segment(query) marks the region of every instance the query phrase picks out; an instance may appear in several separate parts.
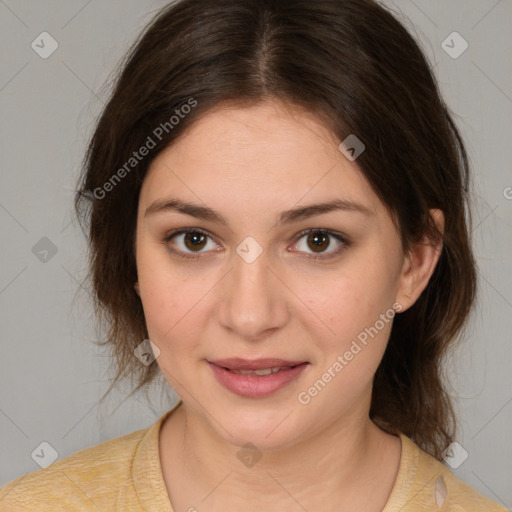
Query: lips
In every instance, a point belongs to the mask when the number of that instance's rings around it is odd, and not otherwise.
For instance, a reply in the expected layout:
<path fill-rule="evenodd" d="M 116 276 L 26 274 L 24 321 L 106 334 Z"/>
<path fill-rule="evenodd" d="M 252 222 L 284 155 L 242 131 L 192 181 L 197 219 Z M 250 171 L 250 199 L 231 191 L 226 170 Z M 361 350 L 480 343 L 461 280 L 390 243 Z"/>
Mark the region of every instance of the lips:
<path fill-rule="evenodd" d="M 291 384 L 305 371 L 309 363 L 304 361 L 295 361 L 272 358 L 265 358 L 254 360 L 249 360 L 237 358 L 207 361 L 217 381 L 225 388 L 238 395 L 250 398 L 260 398 L 268 396 Z"/>
<path fill-rule="evenodd" d="M 233 371 L 251 371 L 268 369 L 291 368 L 306 362 L 307 361 L 296 361 L 273 358 L 263 358 L 254 360 L 250 360 L 239 358 L 229 358 L 227 359 L 223 359 L 208 361 L 211 363 L 226 369 Z"/>

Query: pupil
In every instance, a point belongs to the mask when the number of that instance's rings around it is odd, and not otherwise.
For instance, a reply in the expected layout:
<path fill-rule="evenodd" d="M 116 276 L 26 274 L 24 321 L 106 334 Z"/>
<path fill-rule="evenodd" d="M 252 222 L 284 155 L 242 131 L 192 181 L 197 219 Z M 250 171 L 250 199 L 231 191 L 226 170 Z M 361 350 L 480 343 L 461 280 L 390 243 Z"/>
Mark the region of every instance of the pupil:
<path fill-rule="evenodd" d="M 310 247 L 317 252 L 320 252 L 328 247 L 329 243 L 328 237 L 324 234 L 322 233 L 318 233 L 316 234 L 312 234 L 309 236 L 309 240 L 313 242 L 314 246 Z M 317 251 L 317 249 L 321 249 L 319 250 Z M 326 244 L 324 243 L 327 242 Z"/>

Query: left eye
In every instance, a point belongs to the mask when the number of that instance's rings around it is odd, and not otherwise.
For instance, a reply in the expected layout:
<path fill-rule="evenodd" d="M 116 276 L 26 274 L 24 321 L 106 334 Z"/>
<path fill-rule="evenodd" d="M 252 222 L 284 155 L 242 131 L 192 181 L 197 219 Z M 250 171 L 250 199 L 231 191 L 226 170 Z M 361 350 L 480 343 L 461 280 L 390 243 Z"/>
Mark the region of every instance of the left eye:
<path fill-rule="evenodd" d="M 295 245 L 300 251 L 307 252 L 308 248 L 312 250 L 314 254 L 319 254 L 321 258 L 326 253 L 326 249 L 331 246 L 331 239 L 334 239 L 338 247 L 326 254 L 331 255 L 336 253 L 349 243 L 341 235 L 328 231 L 316 229 L 318 230 L 311 230 L 301 233 L 301 236 L 299 240 Z M 301 239 L 305 239 L 305 243 L 301 243 Z"/>

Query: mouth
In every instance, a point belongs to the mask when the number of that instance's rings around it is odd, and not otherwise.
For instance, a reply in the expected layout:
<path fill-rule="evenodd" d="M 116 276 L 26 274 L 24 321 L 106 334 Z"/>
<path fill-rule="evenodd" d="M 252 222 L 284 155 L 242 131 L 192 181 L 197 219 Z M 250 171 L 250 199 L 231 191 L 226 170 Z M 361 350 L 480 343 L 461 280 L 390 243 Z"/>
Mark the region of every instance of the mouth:
<path fill-rule="evenodd" d="M 230 391 L 238 395 L 255 398 L 269 395 L 278 391 L 299 377 L 310 363 L 306 361 L 292 361 L 280 359 L 272 359 L 268 358 L 251 361 L 237 358 L 211 361 L 208 362 L 218 382 Z"/>
<path fill-rule="evenodd" d="M 253 370 L 244 370 L 225 368 L 227 370 L 237 374 L 246 375 L 253 375 L 264 376 L 277 373 L 281 371 L 288 370 L 294 368 L 299 365 L 295 365 L 293 366 L 275 367 Z"/>
<path fill-rule="evenodd" d="M 294 361 L 275 358 L 262 358 L 254 360 L 250 360 L 238 358 L 231 358 L 208 361 L 208 362 L 237 373 L 242 372 L 255 372 L 264 371 L 269 373 L 256 373 L 260 375 L 267 375 L 271 373 L 276 373 L 281 369 L 287 369 L 295 367 L 301 364 L 309 363 L 306 361 Z"/>

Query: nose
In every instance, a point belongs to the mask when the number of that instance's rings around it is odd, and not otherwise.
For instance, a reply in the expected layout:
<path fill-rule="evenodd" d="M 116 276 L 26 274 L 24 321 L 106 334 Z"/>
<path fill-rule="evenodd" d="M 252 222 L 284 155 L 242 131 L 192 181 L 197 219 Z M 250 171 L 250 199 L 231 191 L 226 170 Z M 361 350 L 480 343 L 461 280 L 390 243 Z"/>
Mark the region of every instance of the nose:
<path fill-rule="evenodd" d="M 265 337 L 271 332 L 282 328 L 289 322 L 290 316 L 289 292 L 286 287 L 276 275 L 277 271 L 270 268 L 264 251 L 255 261 L 249 263 L 237 254 L 233 255 L 233 268 L 223 280 L 221 295 L 217 312 L 218 323 L 239 337 L 251 341 L 257 341 Z"/>

